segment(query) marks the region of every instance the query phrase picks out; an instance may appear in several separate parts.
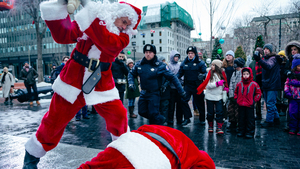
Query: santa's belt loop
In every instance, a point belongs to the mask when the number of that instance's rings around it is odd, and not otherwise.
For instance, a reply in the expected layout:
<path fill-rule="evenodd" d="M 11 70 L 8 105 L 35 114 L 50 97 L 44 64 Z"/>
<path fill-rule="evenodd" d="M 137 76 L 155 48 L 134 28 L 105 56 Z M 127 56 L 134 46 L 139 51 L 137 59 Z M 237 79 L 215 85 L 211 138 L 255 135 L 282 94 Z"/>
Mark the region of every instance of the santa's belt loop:
<path fill-rule="evenodd" d="M 176 153 L 172 147 L 164 138 L 159 135 L 155 133 L 149 132 L 144 132 L 153 138 L 154 139 L 158 141 L 168 149 L 176 158 L 178 162 L 178 169 L 181 169 L 181 163 L 179 158 Z"/>
<path fill-rule="evenodd" d="M 85 94 L 89 94 L 94 88 L 101 78 L 101 71 L 106 71 L 109 69 L 110 63 L 102 62 L 101 62 L 97 59 L 91 58 L 93 59 L 90 59 L 85 55 L 75 50 L 73 56 L 73 58 L 75 61 L 83 66 L 88 68 L 88 71 L 93 72 L 85 82 L 82 86 L 82 90 Z"/>

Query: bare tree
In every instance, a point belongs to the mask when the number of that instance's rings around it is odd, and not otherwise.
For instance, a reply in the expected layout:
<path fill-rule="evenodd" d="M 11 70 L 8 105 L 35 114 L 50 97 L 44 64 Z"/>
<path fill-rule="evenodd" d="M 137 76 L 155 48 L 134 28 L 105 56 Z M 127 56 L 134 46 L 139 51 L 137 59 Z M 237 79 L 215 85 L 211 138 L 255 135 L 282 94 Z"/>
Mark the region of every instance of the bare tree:
<path fill-rule="evenodd" d="M 14 7 L 10 12 L 10 15 L 15 15 L 25 13 L 31 16 L 33 20 L 33 22 L 35 26 L 36 34 L 37 46 L 38 64 L 37 62 L 38 68 L 38 73 L 39 75 L 38 80 L 39 82 L 43 81 L 43 69 L 42 48 L 42 44 L 43 38 L 45 34 L 47 27 L 45 23 L 39 14 L 39 4 L 44 0 L 15 0 Z"/>

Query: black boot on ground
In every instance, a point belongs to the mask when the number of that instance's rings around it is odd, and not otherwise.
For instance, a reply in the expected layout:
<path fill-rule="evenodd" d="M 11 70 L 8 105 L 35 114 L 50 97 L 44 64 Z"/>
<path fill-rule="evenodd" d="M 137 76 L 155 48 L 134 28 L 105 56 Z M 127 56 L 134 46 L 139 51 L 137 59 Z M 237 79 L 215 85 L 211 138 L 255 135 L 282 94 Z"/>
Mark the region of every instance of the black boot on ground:
<path fill-rule="evenodd" d="M 37 164 L 39 163 L 40 159 L 41 158 L 37 158 L 31 155 L 25 150 L 24 164 L 22 169 L 37 169 Z"/>
<path fill-rule="evenodd" d="M 189 119 L 185 119 L 182 124 L 182 126 L 185 126 L 191 122 L 191 120 Z"/>

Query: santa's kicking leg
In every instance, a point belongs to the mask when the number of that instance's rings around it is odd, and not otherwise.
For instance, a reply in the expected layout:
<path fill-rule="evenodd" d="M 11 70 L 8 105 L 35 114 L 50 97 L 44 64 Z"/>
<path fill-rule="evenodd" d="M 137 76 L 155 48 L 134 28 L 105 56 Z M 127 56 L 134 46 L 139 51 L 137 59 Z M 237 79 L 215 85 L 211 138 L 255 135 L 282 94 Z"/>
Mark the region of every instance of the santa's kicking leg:
<path fill-rule="evenodd" d="M 73 104 L 67 101 L 56 93 L 54 93 L 50 104 L 49 111 L 45 114 L 37 131 L 37 132 L 32 135 L 25 145 L 26 154 L 25 155 L 23 169 L 32 169 L 36 168 L 40 158 L 44 156 L 46 152 L 56 147 L 60 140 L 63 134 L 64 130 L 67 125 L 76 114 L 85 104 L 84 98 L 82 93 L 78 96 L 76 101 Z"/>
<path fill-rule="evenodd" d="M 127 132 L 130 132 L 128 125 L 127 112 L 126 108 L 123 105 L 121 101 L 122 100 L 117 99 L 117 100 L 110 101 L 105 103 L 102 103 L 95 105 L 94 106 L 97 112 L 105 119 L 107 127 L 107 129 L 111 134 L 113 142 L 115 140 L 121 135 Z"/>

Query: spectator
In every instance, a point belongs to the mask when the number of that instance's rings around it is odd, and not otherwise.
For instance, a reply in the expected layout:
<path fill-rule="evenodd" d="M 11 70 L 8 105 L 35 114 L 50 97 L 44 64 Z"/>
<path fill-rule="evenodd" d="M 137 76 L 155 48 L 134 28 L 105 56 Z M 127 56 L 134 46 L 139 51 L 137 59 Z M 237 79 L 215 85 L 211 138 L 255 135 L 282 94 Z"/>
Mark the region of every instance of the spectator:
<path fill-rule="evenodd" d="M 7 67 L 4 67 L 3 70 L 3 72 L 0 78 L 0 89 L 2 86 L 2 91 L 3 97 L 5 100 L 4 104 L 6 105 L 10 104 L 11 105 L 13 104 L 9 94 L 10 94 L 12 90 L 13 92 L 15 80 L 12 74 L 9 72 Z"/>
<path fill-rule="evenodd" d="M 181 85 L 179 81 L 173 73 L 168 70 L 166 64 L 158 60 L 156 53 L 156 47 L 150 44 L 146 44 L 143 49 L 143 52 L 145 55 L 142 60 L 137 63 L 130 72 L 128 76 L 129 89 L 133 91 L 135 90 L 134 80 L 138 75 L 140 78 L 140 83 L 142 91 L 139 100 L 138 107 L 138 111 L 141 116 L 149 119 L 150 124 L 157 124 L 162 125 L 166 120 L 164 116 L 159 113 L 160 97 L 160 90 L 162 83 L 162 77 L 164 77 L 175 85 L 181 96 L 186 100 L 186 94 Z"/>
<path fill-rule="evenodd" d="M 265 56 L 264 56 L 262 60 L 259 55 L 255 53 L 254 54 L 254 58 L 262 67 L 262 86 L 264 98 L 265 101 L 267 106 L 267 113 L 265 122 L 260 125 L 263 127 L 270 127 L 274 125 L 274 124 L 278 125 L 280 124 L 279 115 L 276 106 L 276 102 L 277 94 L 278 90 L 280 90 L 281 81 L 280 76 L 280 64 L 281 64 L 278 60 L 281 58 L 275 53 L 273 53 L 273 48 L 272 44 L 265 44 L 263 48 Z"/>
<path fill-rule="evenodd" d="M 291 70 L 289 65 L 289 61 L 285 55 L 284 49 L 277 54 L 283 59 L 283 60 L 281 64 L 280 65 L 280 70 L 281 84 L 280 88 L 282 89 L 278 90 L 277 100 L 277 104 L 276 105 L 279 115 L 280 116 L 286 116 L 286 112 L 288 107 L 288 99 L 284 97 L 284 87 L 287 77 L 286 72 Z"/>
<path fill-rule="evenodd" d="M 54 76 L 56 69 L 56 65 L 54 64 L 53 63 L 52 68 L 50 75 L 50 80 L 51 84 L 53 84 L 55 79 L 54 77 L 55 75 Z M 52 77 L 53 77 L 53 78 L 52 79 Z"/>
<path fill-rule="evenodd" d="M 228 128 L 228 131 L 236 131 L 238 119 L 238 106 L 235 99 L 234 98 L 234 92 L 236 88 L 237 83 L 241 81 L 242 79 L 242 75 L 241 71 L 245 64 L 245 60 L 241 58 L 236 58 L 234 61 L 234 68 L 235 70 L 231 78 L 229 88 L 229 98 L 230 102 L 228 106 L 228 114 L 230 125 Z"/>
<path fill-rule="evenodd" d="M 298 131 L 297 135 L 299 135 L 300 136 L 300 111 L 300 98 L 299 94 L 300 88 L 300 54 L 295 54 L 293 57 L 292 67 L 292 71 L 287 79 L 285 83 L 285 87 L 284 89 L 285 95 L 289 100 L 289 117 L 290 115 L 289 124 L 289 134 L 294 134 Z"/>
<path fill-rule="evenodd" d="M 28 97 L 30 102 L 30 106 L 33 106 L 33 101 L 35 100 L 37 105 L 40 105 L 38 94 L 37 92 L 36 81 L 35 79 L 38 77 L 38 74 L 35 69 L 30 66 L 29 66 L 28 62 L 25 62 L 24 65 L 23 69 L 21 71 L 20 75 L 20 79 L 24 80 L 24 83 L 28 93 Z M 33 89 L 34 93 L 33 92 L 34 100 L 32 97 L 31 88 Z"/>
<path fill-rule="evenodd" d="M 128 75 L 128 70 L 125 64 L 125 57 L 126 57 L 124 52 L 122 50 L 115 60 L 112 64 L 112 65 L 111 69 L 115 84 L 116 88 L 117 88 L 119 93 L 120 99 L 122 102 L 123 104 L 125 88 L 126 81 L 126 77 L 124 77 Z"/>
<path fill-rule="evenodd" d="M 80 121 L 81 119 L 81 115 L 83 119 L 90 119 L 88 116 L 87 108 L 88 109 L 87 105 L 86 104 L 81 110 L 79 110 L 75 117 L 76 121 Z"/>
<path fill-rule="evenodd" d="M 179 71 L 177 75 L 178 78 L 184 77 L 184 88 L 187 93 L 187 97 L 190 99 L 193 94 L 193 96 L 195 100 L 195 102 L 200 114 L 199 117 L 200 123 L 201 125 L 205 125 L 205 110 L 204 99 L 204 95 L 203 91 L 200 95 L 197 95 L 197 88 L 203 81 L 206 75 L 206 66 L 204 62 L 205 61 L 199 60 L 199 59 L 197 50 L 195 46 L 189 46 L 187 49 L 186 54 L 188 55 L 182 63 L 181 63 Z M 190 117 L 192 117 L 191 111 L 188 102 L 183 102 L 181 106 L 182 106 L 182 110 L 184 114 L 184 120 L 182 124 L 184 126 L 191 122 Z"/>
<path fill-rule="evenodd" d="M 52 84 L 53 84 L 55 80 L 58 76 L 69 59 L 69 56 L 65 56 L 62 58 L 62 62 L 60 66 L 56 67 L 52 75 L 51 76 L 51 80 Z"/>
<path fill-rule="evenodd" d="M 216 132 L 218 134 L 224 134 L 223 129 L 222 131 L 223 121 L 223 106 L 222 108 L 223 102 L 222 103 L 223 94 L 223 90 L 227 91 L 228 93 L 228 88 L 226 75 L 224 71 L 222 69 L 222 61 L 218 59 L 214 59 L 212 63 L 211 68 L 205 80 L 197 89 L 198 93 L 196 94 L 201 94 L 206 86 L 206 91 L 205 95 L 207 111 L 207 118 L 209 126 L 208 128 L 208 132 L 213 132 L 214 120 L 215 119 L 217 123 L 217 127 Z"/>
<path fill-rule="evenodd" d="M 260 87 L 261 89 L 262 85 L 262 68 L 260 64 L 254 60 L 250 63 L 249 67 L 252 69 L 253 77 L 253 81 L 255 81 Z M 261 97 L 260 100 L 256 102 L 256 118 L 254 119 L 259 120 L 263 119 L 262 118 L 261 109 Z M 263 57 L 263 49 L 261 47 L 257 47 L 256 50 L 261 58 Z M 263 94 L 262 88 L 261 91 Z"/>
<path fill-rule="evenodd" d="M 168 125 L 173 125 L 174 123 L 174 118 L 175 106 L 176 108 L 176 116 L 177 124 L 182 124 L 182 120 L 183 114 L 181 108 L 181 100 L 180 95 L 178 92 L 178 91 L 174 85 L 175 84 L 170 83 L 171 90 L 170 91 L 170 99 L 168 115 L 167 121 Z M 174 50 L 170 52 L 170 55 L 169 62 L 168 66 L 171 72 L 173 72 L 176 76 L 180 68 L 180 64 L 181 64 L 179 61 L 181 56 L 179 52 L 175 50 Z M 182 80 L 180 79 L 179 79 L 180 81 Z"/>
<path fill-rule="evenodd" d="M 236 135 L 239 137 L 253 138 L 255 131 L 255 125 L 254 108 L 255 102 L 259 101 L 261 96 L 261 91 L 259 85 L 255 82 L 253 80 L 252 69 L 248 67 L 242 69 L 242 81 L 240 81 L 237 85 L 235 89 L 234 95 L 234 99 L 237 100 L 239 115 L 238 126 L 239 124 L 239 133 Z"/>
<path fill-rule="evenodd" d="M 137 116 L 138 115 L 134 114 L 135 101 L 136 97 L 139 97 L 140 95 L 140 91 L 138 86 L 139 86 L 138 78 L 135 78 L 134 80 L 134 84 L 136 87 L 137 88 L 133 91 L 129 90 L 128 78 L 128 74 L 127 76 L 126 81 L 127 85 L 126 86 L 125 98 L 128 99 L 128 103 L 129 115 L 130 118 L 137 118 Z M 129 58 L 128 60 L 127 58 L 127 67 L 128 71 L 132 70 L 132 69 L 134 65 L 134 64 L 133 60 Z"/>

